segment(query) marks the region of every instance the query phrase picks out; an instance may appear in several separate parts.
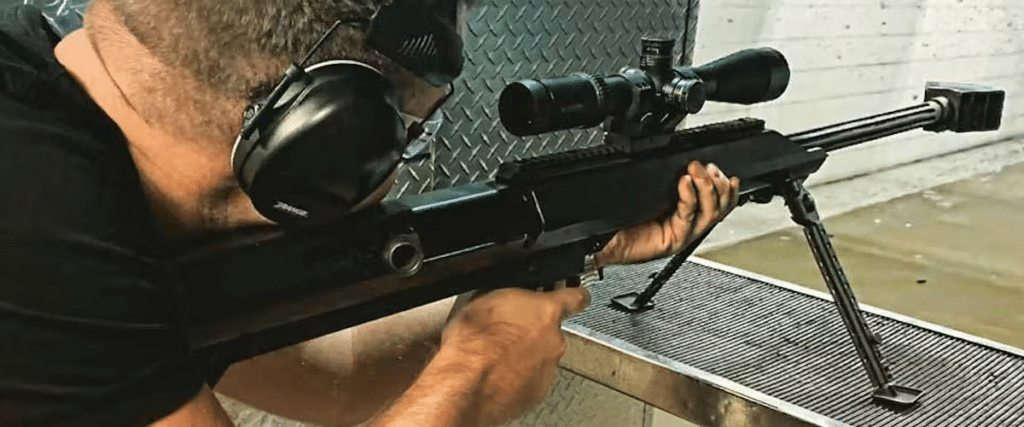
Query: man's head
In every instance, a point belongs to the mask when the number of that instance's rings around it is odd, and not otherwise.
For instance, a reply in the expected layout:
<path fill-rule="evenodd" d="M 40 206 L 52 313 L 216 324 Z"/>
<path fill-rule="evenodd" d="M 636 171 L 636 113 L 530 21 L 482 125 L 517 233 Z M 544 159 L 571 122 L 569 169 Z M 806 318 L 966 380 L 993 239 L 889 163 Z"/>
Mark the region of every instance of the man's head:
<path fill-rule="evenodd" d="M 127 36 L 136 39 L 162 67 L 138 70 L 136 87 L 126 90 L 127 97 L 150 124 L 172 132 L 215 134 L 221 140 L 237 131 L 245 103 L 268 93 L 290 63 L 299 61 L 334 22 L 368 20 L 385 0 L 97 0 L 108 3 L 106 16 L 87 18 L 86 25 L 98 45 L 113 44 L 110 39 Z M 313 57 L 313 62 L 329 59 L 351 59 L 366 63 L 380 70 L 394 82 L 403 99 L 403 110 L 416 116 L 420 107 L 430 104 L 443 92 L 426 84 L 367 46 L 364 31 L 354 26 L 342 26 Z M 230 111 L 231 117 L 221 117 Z M 429 2 L 436 0 L 410 0 Z"/>

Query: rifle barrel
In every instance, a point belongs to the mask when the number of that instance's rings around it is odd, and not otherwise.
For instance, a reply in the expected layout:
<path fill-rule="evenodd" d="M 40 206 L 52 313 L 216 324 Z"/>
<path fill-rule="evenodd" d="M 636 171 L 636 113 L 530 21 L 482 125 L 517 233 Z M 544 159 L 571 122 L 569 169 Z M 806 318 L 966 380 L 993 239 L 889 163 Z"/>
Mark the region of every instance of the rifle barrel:
<path fill-rule="evenodd" d="M 789 139 L 809 149 L 819 148 L 829 152 L 868 141 L 931 125 L 942 120 L 947 113 L 943 104 L 938 100 L 930 100 L 922 104 L 828 126 L 818 128 L 789 135 Z"/>

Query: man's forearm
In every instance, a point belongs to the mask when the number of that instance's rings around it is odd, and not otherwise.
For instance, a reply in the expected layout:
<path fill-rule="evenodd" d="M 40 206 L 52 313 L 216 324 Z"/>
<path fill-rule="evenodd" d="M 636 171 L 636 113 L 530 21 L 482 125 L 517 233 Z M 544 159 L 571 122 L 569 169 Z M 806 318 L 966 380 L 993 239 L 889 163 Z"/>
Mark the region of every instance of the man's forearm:
<path fill-rule="evenodd" d="M 487 375 L 486 365 L 482 359 L 446 352 L 443 348 L 407 392 L 372 423 L 370 427 L 475 427 L 481 425 L 482 405 L 480 399 L 482 388 Z"/>
<path fill-rule="evenodd" d="M 376 414 L 405 392 L 421 373 L 439 344 L 442 328 L 454 299 L 448 299 L 384 318 L 302 344 L 238 363 L 230 368 L 218 385 L 217 391 L 270 412 L 293 419 L 320 425 L 347 426 L 360 424 Z"/>

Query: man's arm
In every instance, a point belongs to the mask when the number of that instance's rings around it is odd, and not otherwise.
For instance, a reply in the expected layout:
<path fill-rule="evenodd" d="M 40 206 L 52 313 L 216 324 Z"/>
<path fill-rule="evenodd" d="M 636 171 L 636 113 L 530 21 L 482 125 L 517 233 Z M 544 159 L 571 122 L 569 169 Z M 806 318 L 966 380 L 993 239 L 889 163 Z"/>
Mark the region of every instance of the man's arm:
<path fill-rule="evenodd" d="M 488 369 L 485 362 L 479 358 L 459 359 L 458 355 L 450 356 L 448 352 L 441 352 L 423 372 L 419 378 L 394 405 L 374 422 L 371 427 L 475 427 L 480 424 L 482 403 L 480 399 Z"/>
<path fill-rule="evenodd" d="M 442 330 L 454 301 L 453 297 L 360 325 L 300 344 L 237 363 L 231 366 L 215 387 L 216 391 L 263 410 L 291 419 L 319 425 L 350 426 L 365 422 L 389 405 L 412 385 L 440 346 Z"/>
<path fill-rule="evenodd" d="M 558 363 L 567 348 L 560 327 L 564 319 L 582 311 L 589 302 L 589 292 L 584 289 L 576 288 L 544 293 L 519 289 L 503 289 L 484 294 L 469 304 L 455 316 L 443 334 L 440 349 L 409 389 L 392 405 L 375 418 L 372 427 L 469 427 L 499 425 L 510 421 L 541 402 L 546 396 L 557 375 Z M 170 417 L 167 424 L 157 424 L 156 427 L 186 427 L 191 415 L 197 427 L 229 427 L 230 423 L 224 425 L 219 406 L 207 399 L 208 389 L 198 399 Z M 338 405 L 334 410 L 342 412 L 354 409 Z M 354 396 L 359 396 L 350 387 L 345 388 Z"/>
<path fill-rule="evenodd" d="M 558 365 L 567 348 L 560 325 L 567 318 L 581 312 L 589 305 L 590 295 L 585 288 L 567 288 L 551 292 L 539 292 L 520 289 L 502 289 L 481 294 L 455 315 L 443 334 L 441 349 L 408 392 L 373 422 L 372 427 L 451 426 L 457 427 L 502 425 L 515 419 L 544 400 L 557 377 Z"/>

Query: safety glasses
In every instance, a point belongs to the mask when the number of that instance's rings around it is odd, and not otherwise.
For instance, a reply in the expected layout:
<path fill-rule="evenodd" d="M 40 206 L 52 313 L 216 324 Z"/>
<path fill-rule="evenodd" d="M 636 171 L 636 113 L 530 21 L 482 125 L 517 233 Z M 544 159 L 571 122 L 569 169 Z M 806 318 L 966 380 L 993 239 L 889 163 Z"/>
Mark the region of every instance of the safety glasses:
<path fill-rule="evenodd" d="M 408 129 L 407 136 L 407 143 L 406 148 L 402 156 L 402 161 L 407 163 L 429 157 L 430 153 L 428 149 L 437 140 L 440 129 L 444 122 L 444 113 L 441 108 L 452 95 L 454 91 L 454 85 L 449 82 L 445 95 L 434 104 L 425 118 L 413 123 Z"/>

